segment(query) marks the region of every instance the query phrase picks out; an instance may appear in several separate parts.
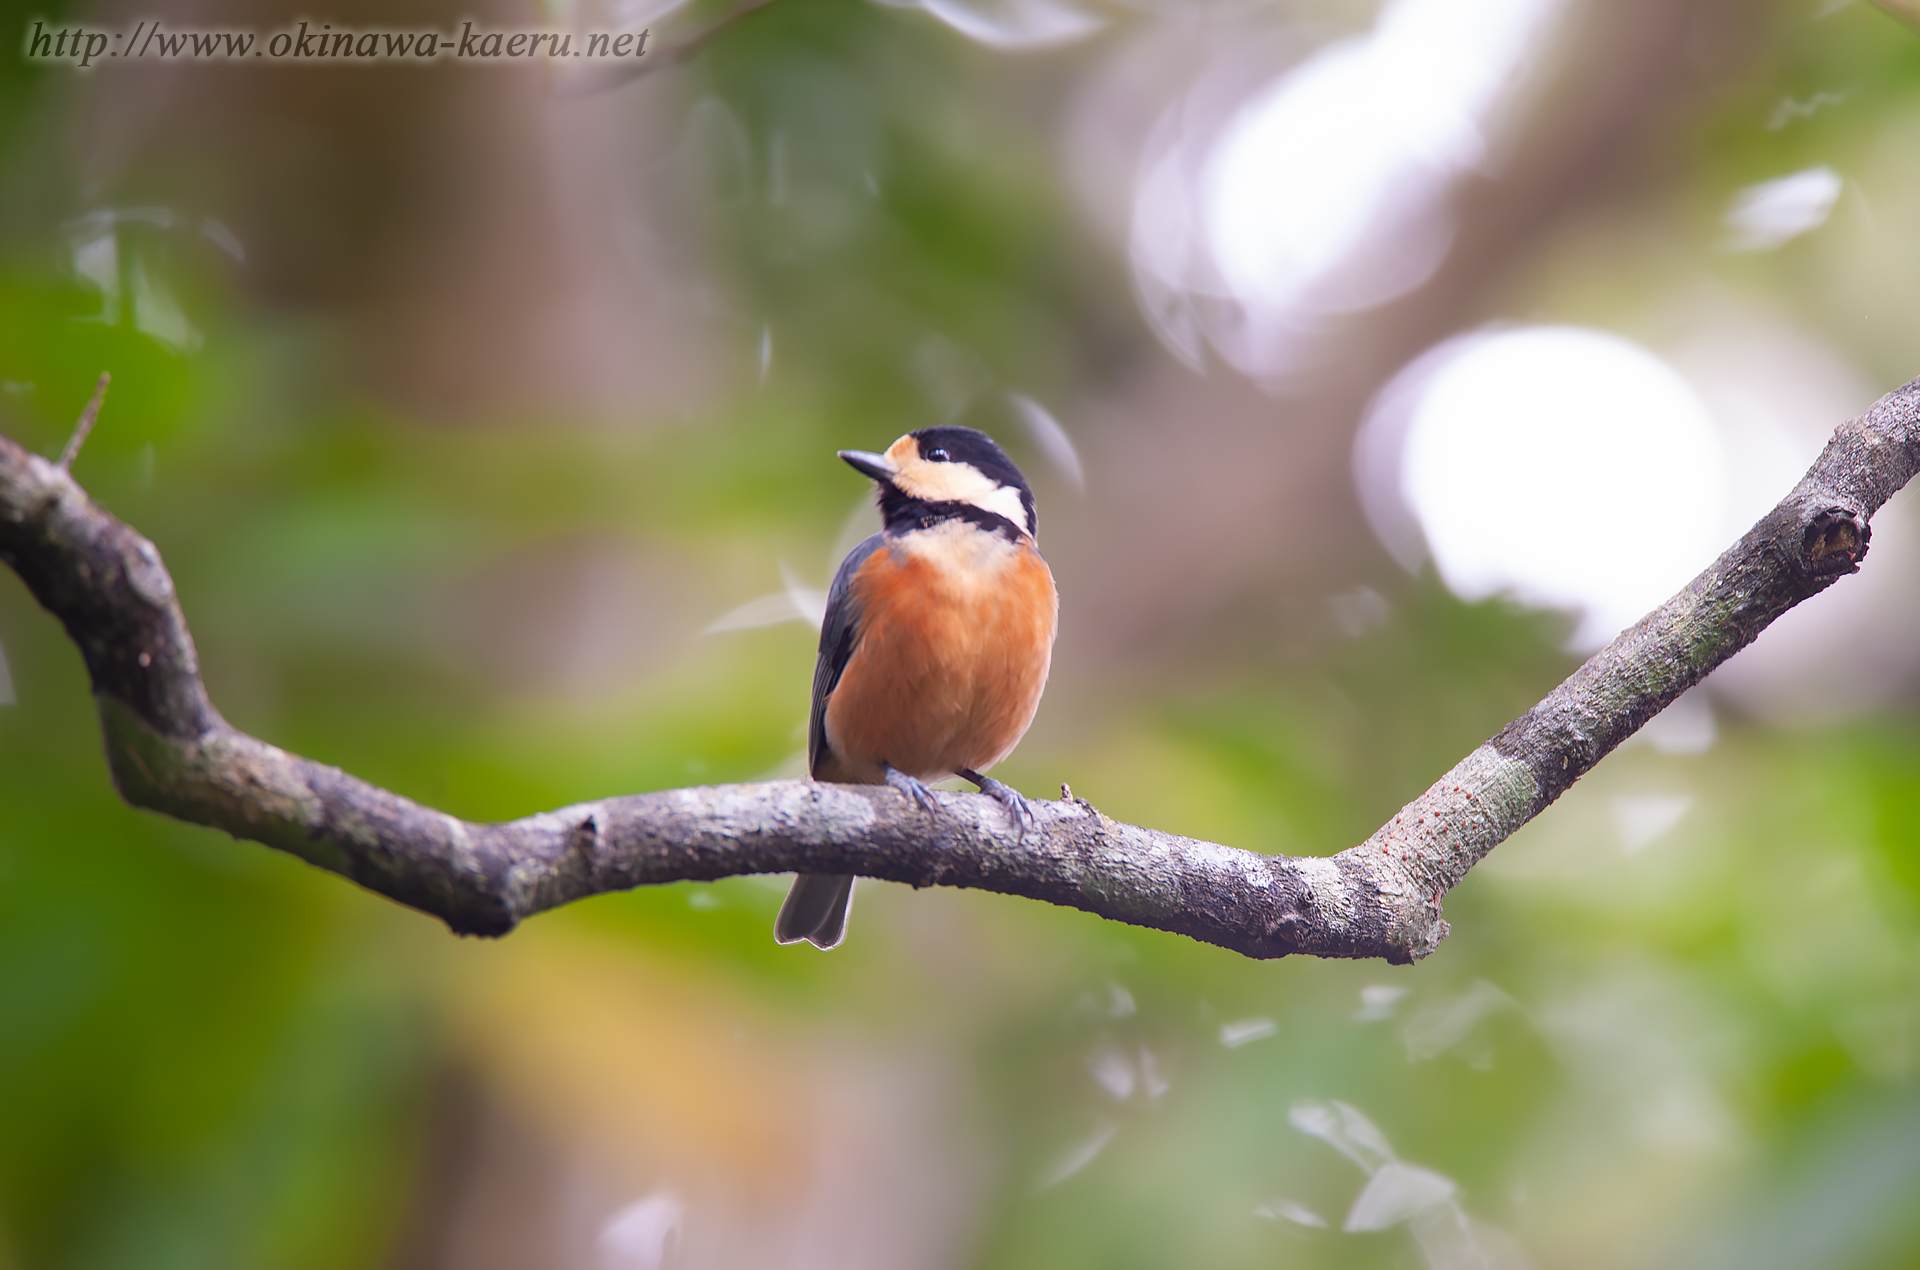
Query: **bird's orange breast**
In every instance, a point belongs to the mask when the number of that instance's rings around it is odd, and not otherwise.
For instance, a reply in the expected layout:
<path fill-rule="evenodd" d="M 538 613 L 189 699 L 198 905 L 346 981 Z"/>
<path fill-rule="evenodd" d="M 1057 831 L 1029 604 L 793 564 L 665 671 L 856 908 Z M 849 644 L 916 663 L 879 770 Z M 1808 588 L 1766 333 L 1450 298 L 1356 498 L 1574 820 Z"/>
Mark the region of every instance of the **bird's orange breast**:
<path fill-rule="evenodd" d="M 1050 571 L 1031 543 L 1011 544 L 962 523 L 923 530 L 870 556 L 850 582 L 850 596 L 861 612 L 861 636 L 826 706 L 824 725 L 830 754 L 816 775 L 825 780 L 882 783 L 882 763 L 925 781 L 944 779 L 963 769 L 983 771 L 1009 754 L 1031 724 L 1047 678 L 1057 623 L 1058 599 Z"/>

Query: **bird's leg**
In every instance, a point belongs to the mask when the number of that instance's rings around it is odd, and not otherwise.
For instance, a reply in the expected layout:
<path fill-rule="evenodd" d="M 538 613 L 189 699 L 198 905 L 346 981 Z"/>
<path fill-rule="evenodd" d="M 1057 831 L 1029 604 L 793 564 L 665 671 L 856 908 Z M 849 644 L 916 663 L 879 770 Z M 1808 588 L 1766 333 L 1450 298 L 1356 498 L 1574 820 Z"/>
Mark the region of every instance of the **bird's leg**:
<path fill-rule="evenodd" d="M 938 808 L 930 788 L 920 780 L 883 763 L 883 767 L 886 783 L 894 789 L 907 795 L 924 810 L 929 813 L 937 812 Z"/>
<path fill-rule="evenodd" d="M 1009 815 L 1018 840 L 1026 831 L 1038 829 L 1038 819 L 1030 800 L 1011 787 L 999 781 L 968 769 L 963 769 L 956 774 L 978 786 L 981 792 L 1001 803 Z"/>

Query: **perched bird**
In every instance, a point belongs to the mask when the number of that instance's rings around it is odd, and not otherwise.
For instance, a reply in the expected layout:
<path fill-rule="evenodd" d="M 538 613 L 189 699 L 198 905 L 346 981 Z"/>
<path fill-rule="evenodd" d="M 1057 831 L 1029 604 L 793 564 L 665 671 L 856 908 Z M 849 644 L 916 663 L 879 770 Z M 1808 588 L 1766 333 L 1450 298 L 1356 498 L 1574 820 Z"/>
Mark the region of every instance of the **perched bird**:
<path fill-rule="evenodd" d="M 982 774 L 1012 751 L 1032 722 L 1049 672 L 1059 600 L 1050 571 L 1037 549 L 1034 498 L 1023 476 L 991 437 L 972 429 L 943 425 L 903 435 L 882 454 L 840 450 L 839 457 L 876 482 L 883 529 L 857 546 L 842 563 L 830 588 L 812 690 L 808 769 L 815 780 L 892 785 L 932 813 L 936 806 L 926 783 L 959 775 L 1005 805 L 1019 832 L 1035 824 L 1034 813 L 1020 793 Z M 853 877 L 803 874 L 797 878 L 776 921 L 776 940 L 834 947 L 844 937 Z"/>

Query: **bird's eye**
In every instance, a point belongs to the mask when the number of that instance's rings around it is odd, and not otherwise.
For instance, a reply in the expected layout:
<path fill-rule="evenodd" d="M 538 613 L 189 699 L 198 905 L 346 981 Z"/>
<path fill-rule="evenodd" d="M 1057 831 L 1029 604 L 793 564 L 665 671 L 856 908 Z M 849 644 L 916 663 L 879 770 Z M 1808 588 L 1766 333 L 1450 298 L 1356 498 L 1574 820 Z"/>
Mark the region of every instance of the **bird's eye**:
<path fill-rule="evenodd" d="M 923 456 L 925 460 L 933 462 L 949 462 L 951 457 L 947 450 L 943 448 L 935 448 L 926 452 Z"/>

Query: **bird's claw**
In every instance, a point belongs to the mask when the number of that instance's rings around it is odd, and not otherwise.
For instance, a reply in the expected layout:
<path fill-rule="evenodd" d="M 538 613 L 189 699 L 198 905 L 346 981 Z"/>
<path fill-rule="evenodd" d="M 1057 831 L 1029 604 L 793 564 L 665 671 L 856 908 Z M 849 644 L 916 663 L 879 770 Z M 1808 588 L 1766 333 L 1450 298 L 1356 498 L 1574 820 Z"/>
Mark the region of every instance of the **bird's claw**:
<path fill-rule="evenodd" d="M 933 813 L 938 812 L 938 805 L 934 799 L 932 790 L 923 782 L 886 764 L 884 771 L 886 782 L 889 786 L 908 796 L 926 812 Z"/>
<path fill-rule="evenodd" d="M 1032 801 L 1001 781 L 970 771 L 957 773 L 977 785 L 981 792 L 994 799 L 1005 808 L 1013 825 L 1017 842 L 1026 832 L 1038 830 L 1038 818 Z"/>

